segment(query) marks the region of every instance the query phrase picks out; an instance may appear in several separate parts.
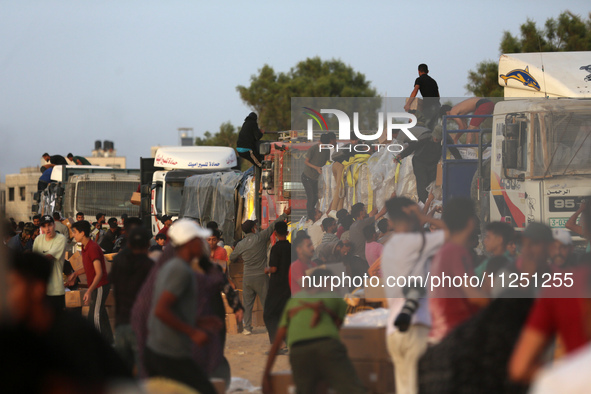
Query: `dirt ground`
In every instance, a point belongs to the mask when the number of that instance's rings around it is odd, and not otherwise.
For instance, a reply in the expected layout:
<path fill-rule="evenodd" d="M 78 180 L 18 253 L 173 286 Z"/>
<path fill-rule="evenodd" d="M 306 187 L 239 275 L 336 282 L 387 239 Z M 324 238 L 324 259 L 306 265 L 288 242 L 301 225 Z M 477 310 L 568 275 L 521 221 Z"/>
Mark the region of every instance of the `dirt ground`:
<path fill-rule="evenodd" d="M 252 335 L 247 336 L 240 334 L 228 335 L 226 342 L 225 355 L 230 364 L 231 368 L 232 377 L 239 377 L 249 380 L 254 387 L 260 387 L 263 373 L 267 358 L 266 352 L 270 350 L 270 345 L 267 330 L 263 327 L 258 327 L 253 330 Z M 290 369 L 288 355 L 277 355 L 273 371 L 281 371 Z"/>

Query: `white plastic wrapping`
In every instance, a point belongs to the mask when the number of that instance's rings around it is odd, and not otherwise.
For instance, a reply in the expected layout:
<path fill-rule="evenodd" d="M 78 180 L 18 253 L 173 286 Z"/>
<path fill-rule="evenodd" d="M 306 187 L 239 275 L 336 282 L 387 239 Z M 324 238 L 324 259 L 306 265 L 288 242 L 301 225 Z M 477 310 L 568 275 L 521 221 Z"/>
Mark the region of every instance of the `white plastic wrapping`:
<path fill-rule="evenodd" d="M 330 208 L 332 201 L 333 197 L 333 193 L 335 186 L 335 181 L 334 177 L 332 173 L 332 164 L 330 165 L 326 165 L 322 167 L 322 173 L 318 180 L 318 190 L 319 202 L 318 209 L 322 212 L 327 212 Z"/>
<path fill-rule="evenodd" d="M 410 155 L 402 160 L 402 161 L 399 173 L 398 182 L 396 189 L 397 196 L 406 197 L 414 201 L 418 201 L 418 198 L 416 186 L 416 179 L 413 171 L 412 160 L 413 155 Z"/>
<path fill-rule="evenodd" d="M 385 327 L 388 321 L 389 314 L 389 310 L 384 308 L 375 308 L 377 309 L 363 311 L 353 314 L 347 315 L 344 321 L 344 326 L 351 327 Z"/>

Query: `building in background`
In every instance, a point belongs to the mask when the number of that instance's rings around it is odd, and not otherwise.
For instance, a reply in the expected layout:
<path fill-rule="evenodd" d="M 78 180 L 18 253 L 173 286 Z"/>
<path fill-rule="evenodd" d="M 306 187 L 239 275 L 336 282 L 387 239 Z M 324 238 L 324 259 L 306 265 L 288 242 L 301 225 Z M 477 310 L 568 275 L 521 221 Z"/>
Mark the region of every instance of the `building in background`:
<path fill-rule="evenodd" d="M 14 218 L 16 222 L 23 221 L 31 221 L 33 215 L 31 208 L 34 200 L 33 196 L 37 189 L 39 177 L 42 175 L 39 167 L 27 167 L 21 169 L 19 174 L 7 174 L 5 181 L 5 216 L 8 218 Z"/>
<path fill-rule="evenodd" d="M 5 216 L 6 199 L 5 184 L 6 183 L 0 182 L 0 217 Z M 1 173 L 0 175 L 0 180 L 1 178 Z"/>

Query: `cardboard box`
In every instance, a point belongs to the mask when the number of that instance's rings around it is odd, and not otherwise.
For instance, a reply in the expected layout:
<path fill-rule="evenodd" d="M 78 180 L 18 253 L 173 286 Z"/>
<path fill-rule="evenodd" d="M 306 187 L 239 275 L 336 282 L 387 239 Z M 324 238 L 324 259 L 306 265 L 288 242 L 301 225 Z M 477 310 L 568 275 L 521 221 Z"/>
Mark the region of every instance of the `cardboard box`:
<path fill-rule="evenodd" d="M 364 297 L 367 302 L 382 302 L 386 297 L 386 292 L 385 281 L 380 278 L 378 286 L 376 287 L 369 286 L 369 280 L 368 285 L 364 290 Z"/>
<path fill-rule="evenodd" d="M 391 362 L 387 349 L 386 340 L 386 327 L 343 327 L 340 331 L 341 339 L 347 349 L 349 358 L 354 361 L 380 361 Z"/>
<path fill-rule="evenodd" d="M 106 306 L 115 306 L 115 299 L 113 289 L 110 289 L 109 295 L 107 297 L 105 303 Z"/>
<path fill-rule="evenodd" d="M 210 381 L 214 387 L 217 393 L 218 394 L 225 394 L 226 390 L 225 385 L 225 383 L 223 379 L 215 378 L 211 378 Z"/>
<path fill-rule="evenodd" d="M 252 314 L 252 326 L 254 327 L 258 327 L 265 326 L 265 325 L 263 317 L 263 312 L 262 310 L 260 311 L 253 311 Z"/>
<path fill-rule="evenodd" d="M 237 334 L 241 333 L 243 329 L 243 325 L 242 321 L 238 322 L 235 314 L 226 314 L 225 323 L 226 321 L 226 330 L 227 334 Z"/>
<path fill-rule="evenodd" d="M 82 307 L 83 305 L 83 298 L 86 292 L 86 289 L 79 289 L 81 290 L 67 291 L 66 290 L 65 297 L 66 308 L 75 308 Z"/>
<path fill-rule="evenodd" d="M 296 390 L 291 371 L 278 371 L 271 373 L 272 394 L 295 394 Z M 315 392 L 317 394 L 336 394 L 335 391 L 328 388 L 325 382 L 320 382 Z"/>
<path fill-rule="evenodd" d="M 293 380 L 291 371 L 280 371 L 271 373 L 271 378 L 272 392 L 275 394 L 291 394 L 296 393 L 296 389 Z"/>
<path fill-rule="evenodd" d="M 255 299 L 255 301 L 253 307 L 253 312 L 263 311 L 263 306 L 261 303 L 259 296 L 257 295 Z"/>
<path fill-rule="evenodd" d="M 391 362 L 381 361 L 353 361 L 353 364 L 358 376 L 368 391 L 368 393 L 382 394 L 395 392 L 394 371 L 394 367 Z"/>
<path fill-rule="evenodd" d="M 225 311 L 228 314 L 233 314 L 234 312 L 234 311 L 229 305 L 227 301 L 226 295 L 223 293 L 222 292 L 222 297 L 224 305 Z"/>
<path fill-rule="evenodd" d="M 232 281 L 236 287 L 236 290 L 243 290 L 243 277 L 241 276 L 235 276 L 237 277 L 232 277 Z"/>
<path fill-rule="evenodd" d="M 412 111 L 421 111 L 422 109 L 422 104 L 423 100 L 421 98 L 415 97 L 411 105 L 409 110 Z M 405 101 L 405 106 L 407 102 L 408 104 L 409 98 L 406 98 Z"/>
<path fill-rule="evenodd" d="M 230 263 L 228 267 L 228 272 L 230 277 L 233 278 L 237 276 L 243 276 L 244 266 L 244 265 L 241 259 L 238 260 L 238 261 Z"/>
<path fill-rule="evenodd" d="M 132 205 L 141 205 L 141 193 L 137 192 L 133 192 L 130 200 Z"/>
<path fill-rule="evenodd" d="M 70 257 L 69 261 L 74 271 L 77 271 L 84 268 L 83 266 L 81 253 L 80 252 L 76 252 Z M 86 273 L 82 275 L 78 276 L 80 283 L 85 284 L 87 284 L 87 280 Z"/>

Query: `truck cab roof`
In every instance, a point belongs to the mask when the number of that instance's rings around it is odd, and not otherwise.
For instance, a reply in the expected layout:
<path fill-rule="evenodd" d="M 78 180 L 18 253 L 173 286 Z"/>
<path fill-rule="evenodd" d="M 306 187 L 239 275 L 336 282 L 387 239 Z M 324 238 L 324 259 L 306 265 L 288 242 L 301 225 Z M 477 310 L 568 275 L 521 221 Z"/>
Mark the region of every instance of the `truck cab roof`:
<path fill-rule="evenodd" d="M 105 171 L 114 169 L 110 167 L 101 166 L 87 165 L 55 165 L 51 174 L 51 180 L 54 181 L 61 182 L 65 181 L 64 176 L 67 173 L 80 173 L 93 172 L 105 170 Z"/>
<path fill-rule="evenodd" d="M 234 149 L 230 147 L 192 146 L 182 146 L 178 147 L 162 147 L 157 150 L 154 162 L 154 167 L 161 167 L 167 170 L 180 169 L 209 170 L 217 171 L 230 169 L 237 166 L 237 157 Z"/>

